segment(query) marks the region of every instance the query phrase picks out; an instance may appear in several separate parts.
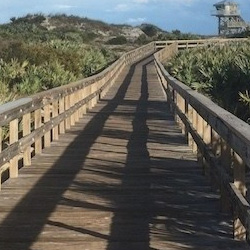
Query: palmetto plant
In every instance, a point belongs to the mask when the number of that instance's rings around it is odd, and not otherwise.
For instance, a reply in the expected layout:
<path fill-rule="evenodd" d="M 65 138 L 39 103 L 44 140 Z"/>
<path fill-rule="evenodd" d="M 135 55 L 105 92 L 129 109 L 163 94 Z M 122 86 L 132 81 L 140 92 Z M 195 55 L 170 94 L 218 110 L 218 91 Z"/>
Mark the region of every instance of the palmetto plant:
<path fill-rule="evenodd" d="M 241 101 L 248 106 L 249 106 L 250 109 L 250 92 L 248 90 L 244 93 L 239 92 L 241 93 L 239 93 L 240 97 L 240 101 Z"/>
<path fill-rule="evenodd" d="M 35 42 L 19 43 L 14 43 L 9 45 L 9 49 L 2 51 L 0 49 L 0 88 L 1 92 L 0 97 L 1 98 L 0 103 L 4 103 L 20 96 L 33 94 L 38 92 L 63 85 L 81 78 L 89 76 L 103 68 L 116 58 L 115 54 L 105 49 L 92 46 L 80 43 L 58 40 L 40 43 Z"/>
<path fill-rule="evenodd" d="M 192 88 L 206 95 L 223 107 L 245 120 L 249 118 L 250 114 L 249 96 L 250 86 L 250 42 L 245 42 L 243 43 L 229 43 L 223 46 L 213 45 L 215 46 L 209 47 L 197 48 L 183 51 L 176 55 L 170 62 L 166 64 L 166 68 L 172 75 L 188 85 Z"/>

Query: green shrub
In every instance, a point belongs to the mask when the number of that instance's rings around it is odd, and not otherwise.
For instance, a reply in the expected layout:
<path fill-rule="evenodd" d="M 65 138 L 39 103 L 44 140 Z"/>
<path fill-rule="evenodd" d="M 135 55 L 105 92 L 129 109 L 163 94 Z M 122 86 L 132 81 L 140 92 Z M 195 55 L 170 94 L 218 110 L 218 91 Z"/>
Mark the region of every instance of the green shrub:
<path fill-rule="evenodd" d="M 122 36 L 118 36 L 116 37 L 111 39 L 107 41 L 107 44 L 114 45 L 122 45 L 127 43 L 127 41 L 126 37 Z"/>
<path fill-rule="evenodd" d="M 249 96 L 242 94 L 239 97 L 239 93 L 249 93 L 250 87 L 250 45 L 249 41 L 241 44 L 234 43 L 222 46 L 213 46 L 209 48 L 206 47 L 187 50 L 181 52 L 166 65 L 166 67 L 171 74 L 194 89 L 208 96 L 221 106 L 246 121 L 250 116 L 250 111 L 249 106 L 246 102 Z"/>

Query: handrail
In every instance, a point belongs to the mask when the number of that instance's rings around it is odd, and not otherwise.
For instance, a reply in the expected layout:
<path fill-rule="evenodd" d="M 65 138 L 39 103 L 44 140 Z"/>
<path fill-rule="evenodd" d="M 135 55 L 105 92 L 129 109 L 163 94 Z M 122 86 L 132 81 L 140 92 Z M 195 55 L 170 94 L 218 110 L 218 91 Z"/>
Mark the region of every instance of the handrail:
<path fill-rule="evenodd" d="M 162 62 L 167 60 L 177 53 L 179 44 L 175 42 L 154 54 L 155 63 L 160 81 L 167 94 L 168 100 L 175 115 L 177 121 L 180 125 L 183 132 L 186 136 L 188 143 L 197 154 L 198 160 L 203 167 L 204 173 L 209 176 L 212 183 L 220 189 L 222 210 L 225 211 L 233 210 L 234 218 L 234 238 L 243 239 L 249 238 L 250 228 L 250 206 L 246 196 L 246 168 L 250 166 L 250 126 L 246 123 L 227 111 L 220 107 L 209 99 L 193 90 L 186 85 L 171 76 L 164 68 Z"/>
<path fill-rule="evenodd" d="M 177 40 L 159 41 L 155 41 L 155 45 L 156 49 L 160 49 L 165 48 L 165 47 L 174 43 L 177 43 L 178 45 L 178 49 L 187 49 L 196 47 L 201 46 L 205 46 L 209 44 L 212 44 L 221 43 L 233 41 L 234 42 L 240 42 L 249 41 L 249 39 L 247 38 L 234 38 L 230 39 L 214 38 L 210 38 L 212 39 L 207 39 L 189 40 Z"/>
<path fill-rule="evenodd" d="M 42 152 L 42 149 L 50 146 L 51 142 L 58 139 L 59 134 L 62 134 L 73 125 L 90 109 L 95 105 L 98 101 L 108 90 L 124 67 L 131 64 L 148 55 L 153 53 L 155 49 L 155 43 L 151 43 L 124 54 L 115 62 L 103 71 L 93 76 L 59 87 L 42 92 L 29 97 L 20 99 L 0 106 L 0 176 L 2 180 L 2 173 L 8 171 L 10 179 L 18 176 L 18 172 L 21 164 L 27 166 L 31 164 L 31 157 Z M 2 136 L 7 133 L 6 139 Z"/>

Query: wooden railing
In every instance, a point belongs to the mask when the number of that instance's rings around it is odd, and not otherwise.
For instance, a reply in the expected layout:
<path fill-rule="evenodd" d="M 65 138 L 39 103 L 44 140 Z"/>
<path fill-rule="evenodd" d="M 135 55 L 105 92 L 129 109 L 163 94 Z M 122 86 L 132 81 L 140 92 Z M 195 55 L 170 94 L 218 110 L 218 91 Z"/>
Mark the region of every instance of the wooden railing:
<path fill-rule="evenodd" d="M 207 46 L 217 44 L 222 44 L 226 42 L 226 43 L 231 41 L 235 43 L 236 42 L 241 42 L 249 40 L 246 38 L 239 38 L 237 39 L 209 39 L 191 40 L 178 40 L 160 41 L 156 41 L 155 44 L 156 49 L 160 49 L 165 48 L 165 47 L 174 43 L 177 43 L 178 47 L 179 50 L 183 49 L 187 49 L 194 48 L 200 46 Z"/>
<path fill-rule="evenodd" d="M 153 53 L 155 48 L 154 43 L 151 43 L 125 54 L 109 67 L 102 72 L 96 75 L 67 85 L 42 92 L 27 98 L 23 98 L 0 106 L 0 172 L 1 180 L 0 185 L 5 179 L 18 177 L 18 171 L 22 166 L 31 164 L 31 158 L 35 155 L 41 153 L 43 148 L 50 147 L 52 141 L 57 140 L 60 134 L 62 134 L 73 125 L 90 109 L 94 106 L 97 102 L 108 90 L 124 67 L 135 62 L 149 54 Z"/>
<path fill-rule="evenodd" d="M 249 202 L 247 198 L 246 174 L 249 170 L 250 164 L 250 127 L 249 125 L 217 105 L 209 99 L 193 90 L 181 82 L 172 77 L 164 68 L 162 62 L 170 58 L 178 51 L 179 43 L 175 42 L 154 54 L 155 63 L 160 81 L 167 94 L 168 100 L 175 115 L 177 121 L 180 125 L 183 132 L 186 136 L 188 143 L 197 154 L 198 160 L 203 167 L 203 173 L 210 178 L 212 186 L 216 189 L 220 191 L 222 211 L 229 211 L 233 213 L 234 227 L 234 237 L 240 239 L 249 239 L 250 229 L 250 209 Z"/>

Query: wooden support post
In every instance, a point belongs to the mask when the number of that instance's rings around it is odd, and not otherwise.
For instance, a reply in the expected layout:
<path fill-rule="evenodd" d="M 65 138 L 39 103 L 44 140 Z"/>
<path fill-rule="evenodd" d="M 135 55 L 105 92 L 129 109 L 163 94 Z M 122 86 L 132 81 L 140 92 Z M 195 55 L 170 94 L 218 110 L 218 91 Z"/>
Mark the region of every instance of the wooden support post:
<path fill-rule="evenodd" d="M 95 93 L 96 89 L 96 82 L 92 84 L 91 87 L 91 94 L 94 93 Z M 91 107 L 94 107 L 96 104 L 96 97 L 94 97 L 91 101 Z"/>
<path fill-rule="evenodd" d="M 203 140 L 204 136 L 204 121 L 202 117 L 197 113 L 197 132 Z M 197 158 L 198 162 L 203 168 L 203 174 L 205 171 L 204 172 L 203 156 L 201 151 L 197 146 Z"/>
<path fill-rule="evenodd" d="M 234 180 L 234 184 L 239 191 L 241 192 L 243 196 L 246 196 L 246 189 L 245 174 L 245 170 L 246 168 L 245 164 L 238 154 L 235 151 L 233 154 L 233 166 Z M 234 238 L 240 240 L 246 240 L 246 230 L 240 220 L 238 215 L 236 211 L 234 211 Z"/>
<path fill-rule="evenodd" d="M 232 150 L 231 148 L 224 139 L 221 138 L 221 155 L 220 160 L 221 164 L 224 168 L 229 176 L 232 177 Z"/>
<path fill-rule="evenodd" d="M 179 94 L 180 101 L 179 99 L 180 104 L 179 109 L 181 110 L 182 114 L 185 114 L 186 113 L 185 108 L 185 99 L 181 96 Z M 180 123 L 182 131 L 183 132 L 181 133 L 185 135 L 186 133 L 186 129 L 184 124 L 180 118 Z"/>
<path fill-rule="evenodd" d="M 86 87 L 86 97 L 87 97 L 91 95 L 91 85 L 90 85 Z M 86 105 L 87 109 L 87 111 L 91 109 L 92 108 L 91 103 L 91 101 L 88 101 Z"/>
<path fill-rule="evenodd" d="M 11 121 L 9 127 L 9 143 L 10 145 L 18 141 L 18 119 L 14 119 L 16 120 Z M 18 177 L 18 156 L 14 156 L 10 161 L 10 178 L 14 178 Z"/>
<path fill-rule="evenodd" d="M 176 103 L 177 108 L 180 108 L 180 96 L 179 95 L 175 90 L 174 94 L 175 93 L 174 99 L 175 105 Z M 175 112 L 174 116 L 175 114 L 175 120 L 179 127 L 180 125 L 181 127 L 180 120 L 180 119 L 178 115 L 177 116 L 177 112 Z"/>
<path fill-rule="evenodd" d="M 231 149 L 224 139 L 221 138 L 221 150 L 220 161 L 221 165 L 229 176 L 231 176 L 232 158 L 232 154 Z M 221 197 L 221 208 L 222 212 L 229 212 L 231 211 L 231 207 L 230 200 L 227 193 L 223 182 L 221 181 L 220 187 Z"/>
<path fill-rule="evenodd" d="M 75 104 L 78 104 L 80 100 L 80 92 L 78 89 L 75 93 Z M 75 122 L 78 122 L 80 118 L 80 108 L 78 108 L 75 113 Z"/>
<path fill-rule="evenodd" d="M 204 120 L 203 127 L 203 136 L 204 134 L 203 138 L 205 143 L 208 147 L 211 147 L 212 133 L 212 129 L 210 125 Z"/>
<path fill-rule="evenodd" d="M 189 113 L 188 115 L 189 110 L 188 109 L 189 105 L 187 100 L 183 98 L 183 108 L 185 116 L 187 121 L 189 120 Z M 184 125 L 184 132 L 186 143 L 190 142 L 189 141 L 189 132 L 188 127 Z"/>
<path fill-rule="evenodd" d="M 100 99 L 102 99 L 106 94 L 109 87 L 110 86 L 106 86 L 102 91 L 100 94 Z M 106 75 L 102 80 L 101 88 L 102 87 L 105 85 L 106 81 Z"/>
<path fill-rule="evenodd" d="M 74 92 L 70 94 L 69 97 L 69 104 L 70 104 L 69 108 L 72 108 L 74 106 L 75 102 L 74 96 Z M 70 119 L 70 127 L 75 125 L 75 112 L 71 114 Z"/>
<path fill-rule="evenodd" d="M 213 129 L 211 131 L 211 143 L 212 151 L 215 156 L 218 160 L 220 159 L 221 151 L 221 139 L 218 133 Z M 220 188 L 219 184 L 214 177 L 217 174 L 213 172 L 211 168 L 210 175 L 212 189 L 216 190 Z"/>
<path fill-rule="evenodd" d="M 221 154 L 221 139 L 219 135 L 216 131 L 212 129 L 211 137 L 212 141 L 211 147 L 212 145 L 212 150 L 217 159 L 219 159 Z"/>
<path fill-rule="evenodd" d="M 44 123 L 48 122 L 50 119 L 50 104 L 48 104 L 44 106 Z M 49 131 L 45 133 L 44 136 L 44 147 L 47 148 L 45 147 L 50 147 L 51 143 L 51 131 Z"/>
<path fill-rule="evenodd" d="M 67 95 L 65 98 L 65 109 L 66 111 L 70 109 L 70 95 Z M 70 115 L 66 118 L 65 122 L 65 126 L 66 130 L 69 129 L 70 129 Z"/>
<path fill-rule="evenodd" d="M 37 109 L 36 111 L 35 109 L 35 129 L 36 129 L 40 128 L 42 124 L 41 121 L 41 109 Z M 35 154 L 41 154 L 42 152 L 42 138 L 38 138 L 35 142 Z"/>
<path fill-rule="evenodd" d="M 85 99 L 87 95 L 86 94 L 86 87 L 84 87 L 81 91 L 82 100 L 83 99 Z M 87 107 L 85 103 L 82 107 L 81 111 L 82 115 L 85 115 L 87 112 Z"/>
<path fill-rule="evenodd" d="M 211 132 L 212 134 L 212 129 L 210 125 L 204 120 L 203 125 L 203 139 L 204 143 L 209 147 L 207 148 L 211 148 L 211 143 L 212 137 L 210 136 L 212 136 Z M 204 158 L 203 164 L 204 174 L 210 178 L 210 172 L 211 170 L 209 165 Z"/>
<path fill-rule="evenodd" d="M 54 103 L 53 101 L 52 108 L 52 117 L 54 118 L 58 116 L 59 110 L 58 100 L 57 99 Z M 54 125 L 52 132 L 52 136 L 53 140 L 58 140 L 59 138 L 59 129 L 57 124 L 55 127 Z"/>
<path fill-rule="evenodd" d="M 62 96 L 59 100 L 59 114 L 63 114 L 65 110 L 65 98 L 63 97 Z M 59 125 L 59 132 L 60 134 L 64 134 L 65 132 L 65 120 L 63 120 Z"/>
<path fill-rule="evenodd" d="M 193 108 L 189 103 L 188 106 L 188 120 L 190 123 L 191 125 L 193 122 Z M 194 141 L 189 131 L 188 136 L 188 143 L 189 147 L 192 147 L 193 149 L 193 145 Z"/>
<path fill-rule="evenodd" d="M 31 115 L 32 114 L 28 113 L 23 116 L 23 137 L 29 135 L 31 132 Z M 26 166 L 30 166 L 31 164 L 31 147 L 29 146 L 24 150 L 23 161 L 24 165 Z"/>
<path fill-rule="evenodd" d="M 193 127 L 197 132 L 198 117 L 197 111 L 194 109 L 193 108 L 192 117 L 193 115 L 192 119 L 192 123 Z M 197 145 L 195 142 L 196 141 L 193 141 L 192 148 L 193 152 L 196 153 L 197 153 L 198 150 Z"/>

